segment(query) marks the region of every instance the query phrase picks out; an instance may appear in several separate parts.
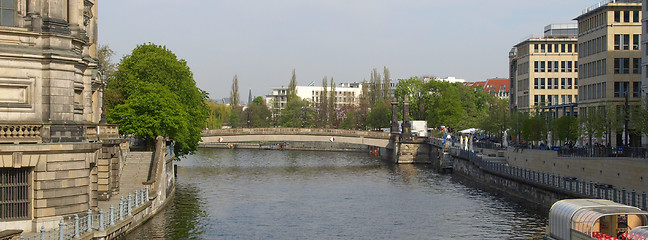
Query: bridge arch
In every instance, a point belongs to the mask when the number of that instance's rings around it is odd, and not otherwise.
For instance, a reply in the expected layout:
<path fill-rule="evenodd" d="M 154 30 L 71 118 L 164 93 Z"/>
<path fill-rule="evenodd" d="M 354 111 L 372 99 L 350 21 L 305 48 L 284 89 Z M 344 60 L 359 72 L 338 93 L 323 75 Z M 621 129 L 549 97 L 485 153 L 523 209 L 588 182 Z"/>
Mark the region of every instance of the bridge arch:
<path fill-rule="evenodd" d="M 331 129 L 292 128 L 241 128 L 237 129 L 221 129 L 207 130 L 203 131 L 202 138 L 203 144 L 210 144 L 219 143 L 219 138 L 224 143 L 249 142 L 287 142 L 291 141 L 300 142 L 330 142 L 333 138 L 335 143 L 346 143 L 357 144 L 380 147 L 386 147 L 389 143 L 390 134 L 382 132 L 362 131 L 353 130 Z"/>

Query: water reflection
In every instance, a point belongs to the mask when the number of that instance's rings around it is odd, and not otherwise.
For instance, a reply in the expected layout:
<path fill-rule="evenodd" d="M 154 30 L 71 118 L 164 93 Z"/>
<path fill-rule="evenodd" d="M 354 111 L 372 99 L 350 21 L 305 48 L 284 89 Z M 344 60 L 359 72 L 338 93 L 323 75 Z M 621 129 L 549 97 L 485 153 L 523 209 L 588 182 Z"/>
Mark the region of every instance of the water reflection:
<path fill-rule="evenodd" d="M 201 149 L 197 154 L 179 162 L 179 175 L 176 196 L 172 204 L 164 211 L 128 237 L 134 239 L 314 239 L 482 239 L 540 239 L 544 230 L 546 212 L 501 196 L 496 192 L 482 190 L 480 185 L 449 175 L 440 175 L 425 165 L 395 165 L 358 153 L 245 150 L 225 150 Z"/>

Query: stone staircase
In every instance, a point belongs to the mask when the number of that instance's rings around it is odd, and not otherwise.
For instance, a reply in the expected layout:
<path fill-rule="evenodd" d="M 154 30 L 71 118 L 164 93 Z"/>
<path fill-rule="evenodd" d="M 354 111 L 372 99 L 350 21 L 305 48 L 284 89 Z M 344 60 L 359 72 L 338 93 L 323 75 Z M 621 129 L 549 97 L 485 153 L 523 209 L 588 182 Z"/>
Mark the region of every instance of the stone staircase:
<path fill-rule="evenodd" d="M 149 171 L 152 160 L 153 154 L 152 152 L 130 152 L 126 158 L 123 169 L 122 176 L 119 178 L 125 180 L 120 182 L 120 192 L 125 193 L 133 192 L 136 190 L 140 190 L 144 187 L 143 182 L 147 181 Z"/>

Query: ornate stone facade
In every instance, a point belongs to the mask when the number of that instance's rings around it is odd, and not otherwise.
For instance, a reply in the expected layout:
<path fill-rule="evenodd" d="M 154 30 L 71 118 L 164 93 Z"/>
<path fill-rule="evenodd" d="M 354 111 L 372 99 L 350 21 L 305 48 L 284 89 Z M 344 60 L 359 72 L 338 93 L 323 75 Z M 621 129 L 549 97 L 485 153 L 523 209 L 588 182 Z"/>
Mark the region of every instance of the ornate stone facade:
<path fill-rule="evenodd" d="M 11 0 L 0 2 L 0 190 L 5 191 L 4 195 L 0 194 L 0 229 L 18 229 L 27 232 L 35 231 L 44 226 L 48 229 L 55 226 L 59 220 L 97 207 L 99 199 L 107 199 L 119 189 L 119 173 L 123 166 L 122 162 L 129 145 L 119 138 L 117 126 L 100 123 L 102 114 L 104 84 L 97 58 L 97 0 Z M 22 181 L 21 189 L 9 181 Z M 21 204 L 15 204 L 17 198 Z"/>

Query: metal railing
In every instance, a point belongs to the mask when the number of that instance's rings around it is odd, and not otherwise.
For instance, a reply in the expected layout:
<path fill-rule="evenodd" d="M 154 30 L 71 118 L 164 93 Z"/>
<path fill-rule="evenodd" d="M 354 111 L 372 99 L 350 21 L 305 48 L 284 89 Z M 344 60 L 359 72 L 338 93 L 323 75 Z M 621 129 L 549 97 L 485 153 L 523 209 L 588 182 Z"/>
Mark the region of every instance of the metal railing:
<path fill-rule="evenodd" d="M 101 209 L 95 212 L 89 209 L 84 216 L 80 216 L 76 213 L 73 218 L 66 219 L 68 221 L 60 220 L 58 228 L 47 230 L 42 226 L 38 234 L 27 237 L 21 233 L 20 240 L 65 240 L 75 238 L 79 238 L 83 235 L 95 231 L 105 231 L 106 227 L 113 226 L 122 221 L 127 217 L 132 215 L 133 209 L 140 207 L 149 201 L 149 188 L 148 186 L 140 191 L 136 190 L 134 194 L 129 193 L 126 198 L 121 197 L 119 204 L 116 209 L 112 204 L 107 212 Z"/>
<path fill-rule="evenodd" d="M 612 148 L 603 146 L 601 147 L 573 148 L 561 148 L 558 152 L 558 156 L 563 157 L 616 157 L 639 158 L 648 158 L 648 149 L 640 147 L 622 147 Z"/>
<path fill-rule="evenodd" d="M 517 180 L 518 181 L 542 186 L 553 190 L 566 192 L 578 196 L 588 197 L 611 200 L 622 204 L 634 206 L 644 210 L 648 210 L 646 192 L 641 192 L 625 187 L 590 181 L 582 180 L 574 177 L 540 171 L 536 171 L 524 168 L 507 165 L 508 163 L 488 161 L 484 160 L 474 152 L 466 151 L 455 148 L 450 151 L 452 155 L 471 161 L 482 169 L 486 171 Z"/>

